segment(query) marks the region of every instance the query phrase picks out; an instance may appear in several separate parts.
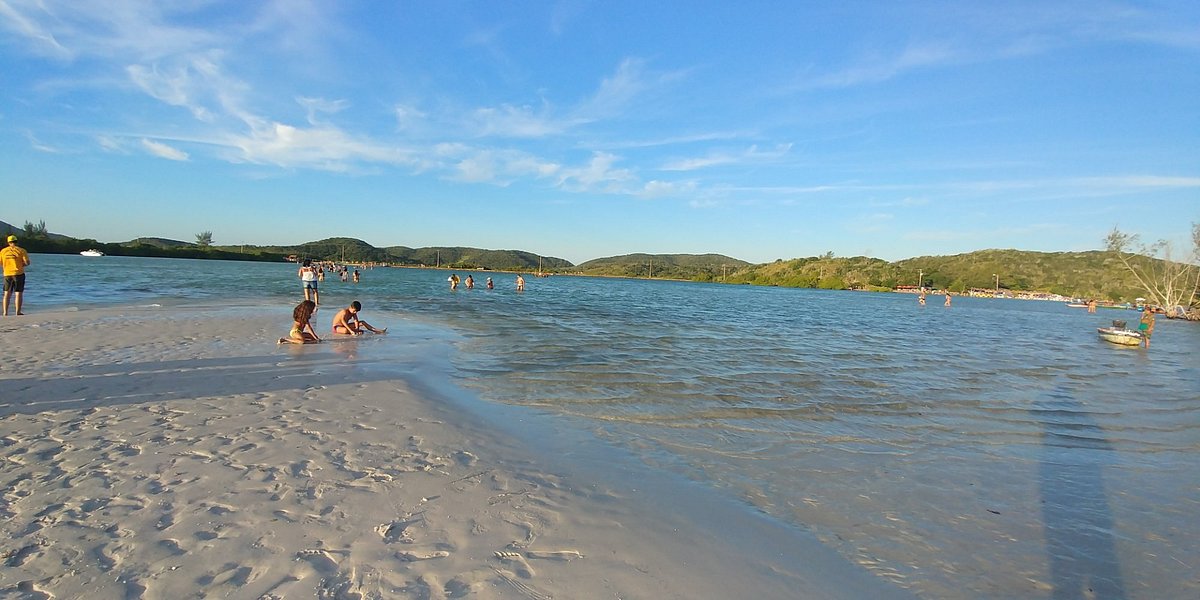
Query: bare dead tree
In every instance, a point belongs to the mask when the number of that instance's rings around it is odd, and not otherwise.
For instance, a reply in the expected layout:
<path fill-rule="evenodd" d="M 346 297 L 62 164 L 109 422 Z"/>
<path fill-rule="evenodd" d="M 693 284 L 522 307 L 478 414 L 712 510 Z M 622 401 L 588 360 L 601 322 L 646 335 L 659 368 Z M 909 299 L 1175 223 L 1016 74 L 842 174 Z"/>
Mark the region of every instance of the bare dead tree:
<path fill-rule="evenodd" d="M 1193 223 L 1191 250 L 1181 255 L 1169 241 L 1161 240 L 1149 245 L 1142 243 L 1137 234 L 1128 234 L 1115 227 L 1105 238 L 1106 248 L 1116 256 L 1122 264 L 1134 277 L 1152 303 L 1165 309 L 1168 317 L 1179 316 L 1178 306 L 1186 310 L 1195 303 L 1200 292 L 1200 223 Z"/>

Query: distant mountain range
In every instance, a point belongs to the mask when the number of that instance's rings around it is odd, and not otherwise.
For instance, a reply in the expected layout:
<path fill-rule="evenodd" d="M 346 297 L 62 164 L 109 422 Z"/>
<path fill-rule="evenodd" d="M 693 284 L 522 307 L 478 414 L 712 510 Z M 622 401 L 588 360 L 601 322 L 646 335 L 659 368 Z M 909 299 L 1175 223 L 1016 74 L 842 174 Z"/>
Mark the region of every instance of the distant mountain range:
<path fill-rule="evenodd" d="M 57 234 L 29 237 L 22 228 L 0 221 L 0 233 L 11 231 L 22 237 L 21 245 L 32 252 L 73 253 L 95 247 L 109 255 L 124 255 L 276 261 L 307 258 L 353 263 L 376 262 L 394 265 L 557 273 L 615 277 L 673 279 L 793 287 L 837 289 L 891 289 L 907 285 L 963 291 L 972 288 L 1043 291 L 1067 296 L 1126 301 L 1144 294 L 1137 284 L 1110 253 L 1104 251 L 1057 253 L 989 249 L 951 256 L 923 256 L 892 262 L 876 258 L 819 256 L 755 264 L 720 254 L 633 254 L 593 259 L 576 266 L 567 260 L 518 250 L 493 250 L 463 247 L 375 247 L 360 239 L 337 237 L 288 246 L 220 245 L 204 247 L 195 243 L 147 236 L 120 243 L 104 243 Z"/>

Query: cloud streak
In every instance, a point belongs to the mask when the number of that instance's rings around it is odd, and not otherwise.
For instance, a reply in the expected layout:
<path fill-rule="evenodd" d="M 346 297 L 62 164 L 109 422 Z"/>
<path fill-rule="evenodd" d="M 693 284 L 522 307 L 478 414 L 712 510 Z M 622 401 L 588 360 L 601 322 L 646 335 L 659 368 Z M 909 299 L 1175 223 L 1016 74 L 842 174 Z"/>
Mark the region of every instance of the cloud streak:
<path fill-rule="evenodd" d="M 189 160 L 188 153 L 163 143 L 145 138 L 142 138 L 140 142 L 143 147 L 153 155 L 164 159 L 183 162 Z"/>

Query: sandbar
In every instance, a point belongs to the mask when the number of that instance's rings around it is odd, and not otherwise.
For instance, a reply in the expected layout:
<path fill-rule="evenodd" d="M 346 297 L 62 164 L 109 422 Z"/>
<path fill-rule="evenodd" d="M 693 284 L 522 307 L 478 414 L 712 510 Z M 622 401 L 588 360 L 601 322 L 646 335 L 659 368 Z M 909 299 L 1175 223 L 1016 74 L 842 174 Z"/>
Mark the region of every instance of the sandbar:
<path fill-rule="evenodd" d="M 789 530 L 710 494 L 643 473 L 636 487 L 617 476 L 593 478 L 539 454 L 519 438 L 414 383 L 438 368 L 421 345 L 435 343 L 402 324 L 390 323 L 389 335 L 306 346 L 277 346 L 275 340 L 288 328 L 290 308 L 188 305 L 46 311 L 0 320 L 0 342 L 6 350 L 0 394 L 0 596 L 22 598 L 517 598 L 904 598 L 906 591 L 851 565 L 802 532 Z"/>

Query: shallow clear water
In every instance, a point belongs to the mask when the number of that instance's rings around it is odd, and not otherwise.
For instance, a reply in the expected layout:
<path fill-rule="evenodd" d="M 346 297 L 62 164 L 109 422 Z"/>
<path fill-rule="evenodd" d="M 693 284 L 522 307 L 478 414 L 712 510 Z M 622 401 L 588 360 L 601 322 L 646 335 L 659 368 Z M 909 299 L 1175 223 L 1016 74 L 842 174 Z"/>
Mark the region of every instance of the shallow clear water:
<path fill-rule="evenodd" d="M 1136 322 L 1137 312 L 1103 310 L 1097 315 L 1046 302 L 957 298 L 949 309 L 936 302 L 920 308 L 912 296 L 631 280 L 527 276 L 528 292 L 515 293 L 512 274 L 492 273 L 498 289 L 483 290 L 483 272 L 475 290 L 449 291 L 444 270 L 373 269 L 357 285 L 328 279 L 321 288 L 324 307 L 362 300 L 367 320 L 387 327 L 408 318 L 455 331 L 459 379 L 484 401 L 533 406 L 631 451 L 644 462 L 717 487 L 788 523 L 813 532 L 853 561 L 928 598 L 1018 597 L 1200 598 L 1200 467 L 1200 324 L 1159 320 L 1151 351 L 1114 346 L 1097 339 L 1095 329 L 1115 318 Z M 278 302 L 282 330 L 301 291 L 293 264 L 35 255 L 27 289 L 27 307 L 184 299 Z"/>

